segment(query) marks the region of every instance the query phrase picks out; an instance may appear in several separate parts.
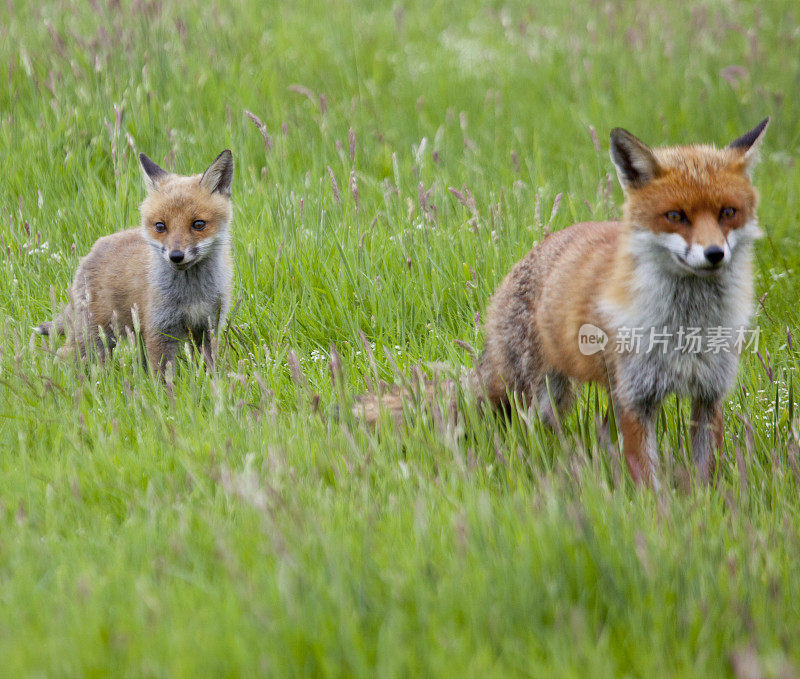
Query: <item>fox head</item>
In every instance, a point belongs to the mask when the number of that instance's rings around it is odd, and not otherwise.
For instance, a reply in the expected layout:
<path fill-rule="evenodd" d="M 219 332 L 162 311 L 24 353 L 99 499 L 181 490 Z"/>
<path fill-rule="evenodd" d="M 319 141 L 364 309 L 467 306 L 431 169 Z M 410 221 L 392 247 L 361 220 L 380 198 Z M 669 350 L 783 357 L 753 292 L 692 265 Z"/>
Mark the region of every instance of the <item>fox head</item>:
<path fill-rule="evenodd" d="M 147 189 L 147 195 L 141 206 L 142 228 L 146 240 L 160 257 L 177 269 L 188 269 L 204 259 L 219 243 L 228 238 L 228 226 L 231 220 L 231 188 L 233 176 L 233 158 L 230 150 L 224 150 L 201 175 L 183 176 L 167 172 L 141 152 L 139 158 Z"/>
<path fill-rule="evenodd" d="M 631 238 L 635 244 L 661 257 L 670 268 L 684 275 L 714 276 L 730 264 L 738 248 L 753 241 L 759 234 L 756 217 L 758 194 L 750 179 L 750 173 L 758 157 L 758 149 L 770 119 L 766 118 L 752 130 L 720 150 L 708 144 L 651 149 L 627 131 L 617 128 L 611 132 L 610 153 L 626 197 L 624 209 L 625 220 L 631 227 Z"/>

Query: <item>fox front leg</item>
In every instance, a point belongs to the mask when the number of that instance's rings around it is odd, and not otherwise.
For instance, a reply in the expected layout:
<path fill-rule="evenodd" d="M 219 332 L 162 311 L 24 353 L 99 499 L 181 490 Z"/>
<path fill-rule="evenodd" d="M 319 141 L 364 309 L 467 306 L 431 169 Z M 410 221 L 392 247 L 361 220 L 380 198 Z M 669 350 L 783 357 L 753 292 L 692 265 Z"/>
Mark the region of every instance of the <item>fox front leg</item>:
<path fill-rule="evenodd" d="M 722 444 L 723 436 L 723 418 L 721 401 L 710 402 L 695 398 L 692 404 L 692 420 L 691 429 L 692 457 L 702 480 L 708 482 L 715 471 L 718 454 Z"/>
<path fill-rule="evenodd" d="M 225 322 L 229 302 L 223 298 L 217 303 L 216 314 L 216 324 L 214 318 L 208 317 L 206 326 L 199 329 L 188 328 L 189 336 L 193 338 L 197 337 L 199 341 L 192 344 L 200 351 L 206 365 L 209 370 L 213 368 L 218 355 L 219 345 L 219 333 Z"/>
<path fill-rule="evenodd" d="M 215 330 L 207 330 L 202 333 L 200 340 L 200 348 L 205 364 L 209 370 L 213 368 L 218 348 L 218 341 Z"/>
<path fill-rule="evenodd" d="M 145 343 L 148 361 L 150 367 L 154 374 L 163 377 L 167 368 L 167 364 L 174 364 L 175 358 L 177 351 L 177 342 L 174 340 L 158 332 L 146 333 L 145 339 Z"/>
<path fill-rule="evenodd" d="M 622 439 L 623 451 L 630 474 L 637 485 L 648 485 L 657 490 L 659 484 L 655 474 L 656 468 L 657 450 L 655 432 L 655 418 L 651 415 L 646 415 L 636 409 L 628 407 L 618 407 L 618 415 Z"/>

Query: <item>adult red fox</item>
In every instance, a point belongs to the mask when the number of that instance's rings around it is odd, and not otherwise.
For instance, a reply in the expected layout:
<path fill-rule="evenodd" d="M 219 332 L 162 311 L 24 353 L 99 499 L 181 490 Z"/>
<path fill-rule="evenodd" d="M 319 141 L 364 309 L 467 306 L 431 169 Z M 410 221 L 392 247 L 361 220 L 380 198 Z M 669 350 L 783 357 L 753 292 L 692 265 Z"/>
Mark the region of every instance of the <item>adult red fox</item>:
<path fill-rule="evenodd" d="M 596 382 L 610 390 L 623 440 L 623 451 L 633 480 L 655 485 L 655 415 L 664 398 L 672 392 L 692 398 L 692 454 L 702 479 L 709 479 L 723 435 L 722 400 L 735 381 L 743 331 L 747 328 L 753 307 L 751 262 L 753 241 L 759 236 L 756 215 L 758 196 L 749 176 L 769 119 L 722 149 L 706 144 L 652 149 L 623 129 L 611 131 L 610 153 L 626 198 L 621 222 L 579 223 L 546 237 L 512 269 L 491 299 L 485 324 L 486 344 L 471 382 L 480 397 L 495 406 L 507 405 L 511 393 L 524 403 L 533 404 L 548 421 L 555 422 L 571 403 L 574 383 Z M 362 399 L 355 409 L 367 418 L 375 418 L 381 406 L 399 413 L 401 395 L 387 397 Z M 687 351 L 686 339 L 692 332 L 708 345 Z"/>

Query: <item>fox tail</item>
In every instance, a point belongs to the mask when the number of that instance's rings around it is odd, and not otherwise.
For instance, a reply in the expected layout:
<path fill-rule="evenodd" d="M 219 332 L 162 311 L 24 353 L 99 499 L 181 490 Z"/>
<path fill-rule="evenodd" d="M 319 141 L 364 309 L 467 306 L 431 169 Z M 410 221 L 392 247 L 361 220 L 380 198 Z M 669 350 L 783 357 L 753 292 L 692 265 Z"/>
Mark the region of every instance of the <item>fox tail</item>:
<path fill-rule="evenodd" d="M 64 316 L 64 311 L 58 315 L 51 321 L 44 322 L 32 328 L 34 332 L 44 336 L 55 335 L 66 335 L 66 330 Z"/>

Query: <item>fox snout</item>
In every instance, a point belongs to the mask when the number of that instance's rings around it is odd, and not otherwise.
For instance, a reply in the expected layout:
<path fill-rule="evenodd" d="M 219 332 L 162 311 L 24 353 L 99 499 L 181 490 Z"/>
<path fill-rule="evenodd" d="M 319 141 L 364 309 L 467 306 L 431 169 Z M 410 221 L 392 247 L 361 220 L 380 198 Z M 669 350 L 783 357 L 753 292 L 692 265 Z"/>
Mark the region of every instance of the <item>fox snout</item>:
<path fill-rule="evenodd" d="M 717 245 L 712 245 L 704 249 L 704 255 L 706 260 L 712 265 L 716 265 L 720 263 L 724 259 L 725 255 L 724 249 Z"/>
<path fill-rule="evenodd" d="M 731 257 L 731 250 L 725 233 L 713 216 L 705 215 L 698 218 L 693 226 L 691 238 L 686 257 L 687 263 L 694 268 L 703 269 L 715 269 L 727 263 Z"/>
<path fill-rule="evenodd" d="M 731 249 L 724 240 L 721 244 L 714 243 L 710 244 L 703 244 L 695 242 L 688 245 L 683 258 L 684 263 L 694 270 L 699 273 L 705 272 L 710 273 L 722 268 L 731 258 Z"/>
<path fill-rule="evenodd" d="M 174 266 L 180 269 L 187 268 L 199 261 L 199 248 L 191 246 L 184 246 L 180 244 L 170 246 L 166 245 L 162 250 L 164 258 Z"/>

